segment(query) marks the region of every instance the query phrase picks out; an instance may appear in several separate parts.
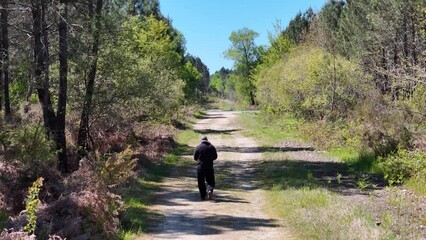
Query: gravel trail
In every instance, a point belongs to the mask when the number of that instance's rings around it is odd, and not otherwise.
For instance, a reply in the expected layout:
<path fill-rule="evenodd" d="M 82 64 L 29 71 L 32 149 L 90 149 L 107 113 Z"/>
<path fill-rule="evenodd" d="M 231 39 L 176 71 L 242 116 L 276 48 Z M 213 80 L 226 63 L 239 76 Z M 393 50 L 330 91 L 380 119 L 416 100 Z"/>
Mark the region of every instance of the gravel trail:
<path fill-rule="evenodd" d="M 258 148 L 258 144 L 253 140 L 240 134 L 240 127 L 236 124 L 235 117 L 241 112 L 219 111 L 207 111 L 207 114 L 194 125 L 194 130 L 208 136 L 209 140 L 217 147 L 219 158 L 215 161 L 216 187 L 213 201 L 200 201 L 196 181 L 195 166 L 191 168 L 180 168 L 161 183 L 161 190 L 158 194 L 153 210 L 163 216 L 148 235 L 144 235 L 143 239 L 269 239 L 292 239 L 291 234 L 282 221 L 268 216 L 265 212 L 265 194 L 264 190 L 257 188 L 253 165 L 262 160 L 262 153 Z M 186 157 L 191 158 L 188 154 Z"/>

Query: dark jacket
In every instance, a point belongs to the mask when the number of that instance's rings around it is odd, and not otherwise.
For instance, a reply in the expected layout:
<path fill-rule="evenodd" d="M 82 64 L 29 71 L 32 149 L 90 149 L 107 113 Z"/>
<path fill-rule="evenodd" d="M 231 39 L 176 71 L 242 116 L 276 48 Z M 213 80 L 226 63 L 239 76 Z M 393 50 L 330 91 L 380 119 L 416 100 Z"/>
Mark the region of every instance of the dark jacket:
<path fill-rule="evenodd" d="M 202 141 L 196 148 L 194 154 L 194 160 L 197 161 L 197 167 L 200 167 L 205 169 L 212 168 L 213 168 L 213 161 L 217 159 L 217 153 L 216 149 L 210 142 L 206 141 Z"/>

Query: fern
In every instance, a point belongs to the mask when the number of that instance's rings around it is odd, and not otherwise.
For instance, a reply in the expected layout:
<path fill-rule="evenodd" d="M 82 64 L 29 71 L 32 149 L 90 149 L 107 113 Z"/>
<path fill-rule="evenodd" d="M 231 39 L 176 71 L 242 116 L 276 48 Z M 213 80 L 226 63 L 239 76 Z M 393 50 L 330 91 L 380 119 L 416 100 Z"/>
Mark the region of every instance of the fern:
<path fill-rule="evenodd" d="M 38 196 L 42 186 L 43 186 L 43 180 L 45 180 L 41 177 L 35 181 L 31 187 L 29 187 L 28 194 L 28 195 L 25 202 L 26 202 L 26 211 L 28 219 L 28 222 L 26 226 L 25 224 L 24 230 L 29 234 L 35 233 L 37 217 L 36 214 L 38 207 L 38 205 L 40 201 Z"/>

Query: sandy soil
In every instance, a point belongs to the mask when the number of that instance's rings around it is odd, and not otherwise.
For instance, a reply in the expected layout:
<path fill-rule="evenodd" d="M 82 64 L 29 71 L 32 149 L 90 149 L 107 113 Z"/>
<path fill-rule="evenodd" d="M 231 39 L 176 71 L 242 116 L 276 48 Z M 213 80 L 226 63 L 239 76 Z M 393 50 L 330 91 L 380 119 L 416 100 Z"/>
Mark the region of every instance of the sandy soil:
<path fill-rule="evenodd" d="M 175 172 L 161 184 L 161 190 L 158 194 L 153 210 L 162 217 L 149 234 L 144 236 L 143 239 L 293 239 L 292 235 L 282 220 L 271 218 L 265 212 L 265 191 L 257 188 L 253 172 L 253 165 L 257 162 L 262 161 L 262 153 L 258 148 L 257 143 L 252 139 L 242 136 L 234 119 L 239 112 L 213 111 L 208 111 L 206 116 L 194 125 L 194 129 L 202 134 L 207 135 L 209 139 L 217 148 L 219 157 L 215 163 L 216 181 L 216 187 L 213 201 L 201 201 L 199 195 L 196 183 L 196 177 L 195 166 L 191 168 L 181 168 Z M 183 156 L 191 159 L 192 156 Z"/>

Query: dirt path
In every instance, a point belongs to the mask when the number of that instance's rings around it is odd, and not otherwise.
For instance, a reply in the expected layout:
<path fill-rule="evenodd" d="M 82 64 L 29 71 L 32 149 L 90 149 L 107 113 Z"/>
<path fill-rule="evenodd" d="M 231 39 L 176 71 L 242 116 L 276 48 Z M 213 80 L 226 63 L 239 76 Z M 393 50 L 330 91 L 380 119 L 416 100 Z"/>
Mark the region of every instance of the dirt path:
<path fill-rule="evenodd" d="M 195 167 L 180 169 L 174 173 L 161 184 L 162 190 L 158 193 L 156 203 L 153 207 L 153 210 L 163 216 L 156 226 L 144 239 L 292 239 L 291 235 L 281 220 L 270 218 L 265 214 L 264 203 L 265 190 L 256 188 L 256 180 L 253 173 L 252 165 L 262 160 L 262 154 L 259 150 L 256 142 L 249 138 L 242 136 L 234 119 L 239 112 L 208 111 L 206 116 L 194 125 L 195 130 L 209 137 L 209 139 L 218 149 L 219 158 L 215 163 L 216 180 L 217 184 L 213 201 L 200 201 L 195 176 Z"/>

